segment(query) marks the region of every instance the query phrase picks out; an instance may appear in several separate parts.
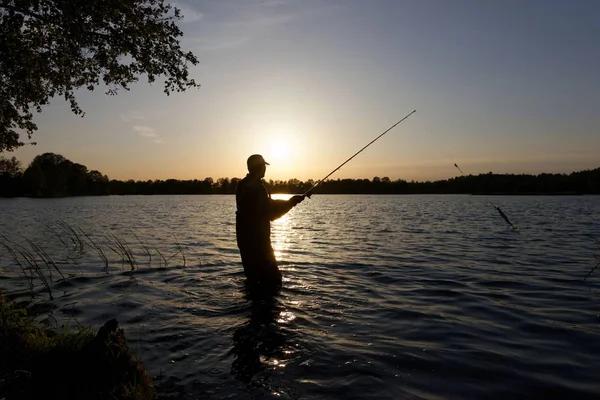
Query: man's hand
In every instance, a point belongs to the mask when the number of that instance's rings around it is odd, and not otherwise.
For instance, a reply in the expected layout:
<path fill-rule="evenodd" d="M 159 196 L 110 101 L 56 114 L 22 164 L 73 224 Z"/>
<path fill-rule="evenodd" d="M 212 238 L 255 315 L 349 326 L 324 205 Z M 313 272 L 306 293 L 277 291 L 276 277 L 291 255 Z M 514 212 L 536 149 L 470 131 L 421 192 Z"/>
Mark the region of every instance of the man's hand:
<path fill-rule="evenodd" d="M 305 196 L 301 195 L 296 195 L 292 197 L 291 197 L 289 201 L 295 206 L 300 203 L 305 199 Z"/>

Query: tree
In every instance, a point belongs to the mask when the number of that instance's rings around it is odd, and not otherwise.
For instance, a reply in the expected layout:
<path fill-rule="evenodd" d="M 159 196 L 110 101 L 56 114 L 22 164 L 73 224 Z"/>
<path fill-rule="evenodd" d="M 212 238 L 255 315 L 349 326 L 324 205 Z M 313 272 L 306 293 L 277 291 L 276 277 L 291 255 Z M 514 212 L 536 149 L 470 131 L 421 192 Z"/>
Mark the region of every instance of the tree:
<path fill-rule="evenodd" d="M 14 157 L 8 159 L 0 156 L 0 175 L 6 175 L 12 177 L 20 173 L 22 170 L 21 162 Z"/>
<path fill-rule="evenodd" d="M 228 187 L 229 189 L 230 182 L 229 178 L 218 178 L 216 182 L 217 193 L 224 194 L 228 193 Z"/>
<path fill-rule="evenodd" d="M 29 189 L 30 193 L 37 197 L 46 197 L 63 196 L 67 195 L 67 183 L 68 177 L 64 167 L 68 166 L 69 161 L 61 155 L 50 153 L 45 153 L 35 157 L 25 171 L 24 175 L 25 185 Z"/>
<path fill-rule="evenodd" d="M 72 196 L 82 195 L 86 193 L 86 185 L 88 170 L 86 166 L 66 160 L 61 167 L 66 171 L 67 175 L 67 180 L 68 194 Z"/>
<path fill-rule="evenodd" d="M 19 195 L 22 190 L 22 167 L 21 162 L 14 157 L 9 159 L 0 156 L 0 197 L 11 197 Z"/>
<path fill-rule="evenodd" d="M 40 112 L 53 96 L 64 97 L 75 114 L 84 115 L 75 98 L 75 91 L 81 87 L 91 91 L 101 84 L 107 85 L 107 94 L 114 95 L 120 89 L 129 90 L 129 85 L 137 81 L 140 75 L 146 75 L 150 83 L 160 76 L 165 76 L 164 91 L 167 95 L 198 86 L 188 73 L 188 64 L 196 65 L 199 61 L 192 53 L 182 51 L 179 40 L 183 33 L 174 22 L 182 19 L 181 10 L 160 0 L 0 0 L 0 152 L 13 150 L 24 145 L 16 129 L 25 131 L 30 140 L 37 127 L 32 121 L 32 110 Z"/>
<path fill-rule="evenodd" d="M 102 175 L 99 171 L 95 170 L 91 170 L 86 175 L 86 195 L 106 195 L 110 194 L 109 181 L 108 177 L 106 175 Z"/>

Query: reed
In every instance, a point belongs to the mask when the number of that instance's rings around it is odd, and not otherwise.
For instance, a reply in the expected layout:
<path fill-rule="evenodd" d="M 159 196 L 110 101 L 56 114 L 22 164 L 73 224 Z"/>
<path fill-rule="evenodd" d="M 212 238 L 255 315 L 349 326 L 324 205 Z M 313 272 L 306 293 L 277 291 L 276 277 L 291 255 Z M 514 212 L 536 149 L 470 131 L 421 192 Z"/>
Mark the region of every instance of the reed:
<path fill-rule="evenodd" d="M 58 226 L 66 232 L 70 234 L 69 237 L 74 245 L 75 247 L 75 251 L 81 254 L 84 248 L 84 242 L 80 235 L 77 233 L 76 229 L 61 219 L 58 223 Z"/>
<path fill-rule="evenodd" d="M 127 262 L 130 267 L 131 271 L 136 270 L 137 262 L 130 247 L 122 240 L 112 233 L 110 234 L 115 241 L 115 243 L 122 255 L 124 260 Z"/>
<path fill-rule="evenodd" d="M 177 239 L 175 235 L 173 235 L 175 242 L 175 244 L 181 255 L 183 260 L 183 266 L 185 269 L 186 265 L 186 260 L 185 255 L 182 248 Z"/>
<path fill-rule="evenodd" d="M 120 257 L 121 257 L 121 268 L 123 268 L 125 263 L 125 258 L 120 249 L 120 248 L 114 246 L 110 244 L 107 244 L 107 247 L 114 253 Z M 105 234 L 104 237 L 109 243 L 111 242 L 112 238 Z"/>
<path fill-rule="evenodd" d="M 2 235 L 3 246 L 8 249 L 15 263 L 21 267 L 26 276 L 25 270 L 30 270 L 30 285 L 31 293 L 33 293 L 33 274 L 35 271 L 35 274 L 45 287 L 49 295 L 50 299 L 53 299 L 52 291 L 49 283 L 44 274 L 41 266 L 33 253 L 20 244 L 9 240 L 6 236 Z"/>
<path fill-rule="evenodd" d="M 165 269 L 168 265 L 168 261 L 160 251 L 158 248 L 155 248 L 157 252 L 161 257 L 164 263 L 164 267 Z M 159 259 L 159 269 L 161 264 Z M 169 259 L 170 261 L 170 258 Z"/>
<path fill-rule="evenodd" d="M 18 265 L 28 282 L 30 290 L 32 294 L 35 286 L 33 282 L 34 278 L 35 278 L 32 271 L 28 271 L 20 261 L 18 256 L 14 249 L 9 245 L 10 241 L 6 237 L 2 235 L 1 237 L 0 243 L 8 252 L 12 258 L 15 264 Z"/>
<path fill-rule="evenodd" d="M 104 268 L 105 272 L 108 272 L 109 265 L 107 256 L 101 246 L 96 243 L 89 235 L 80 228 L 79 229 L 81 233 L 85 237 L 95 250 L 96 252 L 102 260 L 105 266 Z"/>
<path fill-rule="evenodd" d="M 28 238 L 22 237 L 18 241 L 12 240 L 5 236 L 0 236 L 0 247 L 6 250 L 14 265 L 18 266 L 29 285 L 30 292 L 33 296 L 36 285 L 41 283 L 52 300 L 52 285 L 57 277 L 63 281 L 69 279 L 66 273 L 58 266 L 67 262 L 79 268 L 80 274 L 84 273 L 81 267 L 81 263 L 74 263 L 72 252 L 82 255 L 86 248 L 92 249 L 99 258 L 103 266 L 103 271 L 108 273 L 111 262 L 108 252 L 111 251 L 119 257 L 121 262 L 121 268 L 128 266 L 130 271 L 139 270 L 140 265 L 136 257 L 142 254 L 148 257 L 147 265 L 152 268 L 153 253 L 158 254 L 158 268 L 167 268 L 175 257 L 180 256 L 184 267 L 187 267 L 187 259 L 184 247 L 175 235 L 173 244 L 176 249 L 172 255 L 166 255 L 171 252 L 171 248 L 161 249 L 157 247 L 152 248 L 132 228 L 131 235 L 135 238 L 134 245 L 130 245 L 131 241 L 110 232 L 103 234 L 104 240 L 100 240 L 77 226 L 72 226 L 62 220 L 54 225 L 46 225 L 46 227 L 58 241 L 54 244 L 59 248 L 62 246 L 68 251 L 65 257 L 52 254 L 39 244 Z"/>
<path fill-rule="evenodd" d="M 132 228 L 131 231 L 131 232 L 133 235 L 138 241 L 142 247 L 142 248 L 149 258 L 148 265 L 152 266 L 151 265 L 152 259 L 152 255 L 147 244 L 140 239 L 133 230 Z"/>
<path fill-rule="evenodd" d="M 50 277 L 52 281 L 52 269 L 49 267 L 53 267 L 61 277 L 65 281 L 65 277 L 50 256 L 40 247 L 27 238 L 26 240 L 32 249 L 33 249 L 40 259 L 46 266 L 49 272 Z"/>
<path fill-rule="evenodd" d="M 55 228 L 48 224 L 45 224 L 46 229 L 55 237 L 60 241 L 65 248 L 67 252 L 67 258 L 71 250 L 67 241 L 64 234 L 61 235 Z"/>

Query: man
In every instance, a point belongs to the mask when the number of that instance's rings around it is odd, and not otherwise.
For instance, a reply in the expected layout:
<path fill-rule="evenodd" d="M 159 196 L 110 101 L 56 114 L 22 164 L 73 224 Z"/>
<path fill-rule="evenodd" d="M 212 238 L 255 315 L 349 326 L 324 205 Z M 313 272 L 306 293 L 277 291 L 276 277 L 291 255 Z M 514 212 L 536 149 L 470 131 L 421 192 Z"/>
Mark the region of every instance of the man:
<path fill-rule="evenodd" d="M 270 222 L 279 218 L 285 214 L 295 206 L 304 200 L 305 196 L 301 195 L 294 196 L 288 200 L 272 200 L 262 180 L 265 175 L 267 163 L 261 155 L 255 154 L 249 157 L 247 161 L 248 175 L 239 182 L 237 187 L 236 198 L 237 209 L 236 214 L 236 236 L 245 274 L 250 283 L 258 283 L 272 286 L 279 286 L 282 279 L 270 240 Z"/>

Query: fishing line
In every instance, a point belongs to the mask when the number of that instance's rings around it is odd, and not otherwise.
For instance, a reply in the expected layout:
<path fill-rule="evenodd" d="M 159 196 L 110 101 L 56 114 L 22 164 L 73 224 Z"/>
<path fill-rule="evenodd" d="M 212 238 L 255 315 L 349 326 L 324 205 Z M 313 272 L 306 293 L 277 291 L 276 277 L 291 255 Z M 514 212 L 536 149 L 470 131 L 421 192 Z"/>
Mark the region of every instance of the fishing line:
<path fill-rule="evenodd" d="M 595 258 L 597 263 L 589 272 L 584 279 L 584 281 L 593 273 L 595 269 L 597 269 L 600 265 L 600 252 L 597 254 L 595 254 Z M 600 250 L 600 240 L 597 240 L 597 242 L 599 250 Z"/>
<path fill-rule="evenodd" d="M 488 202 L 493 206 L 500 216 L 504 219 L 507 224 L 511 226 L 511 229 L 517 229 L 517 227 L 509 220 L 507 216 L 502 210 L 499 206 L 497 206 L 492 202 L 488 199 Z M 465 174 L 459 166 L 455 163 L 454 162 L 454 166 L 460 171 L 463 176 L 465 176 Z"/>
<path fill-rule="evenodd" d="M 384 135 L 406 119 L 417 111 L 413 109 L 413 111 L 397 122 L 381 134 L 374 139 L 361 149 L 336 168 L 323 178 L 315 183 L 314 185 L 302 195 L 310 197 L 310 192 L 316 187 L 324 181 L 330 176 L 342 167 L 360 153 Z"/>

